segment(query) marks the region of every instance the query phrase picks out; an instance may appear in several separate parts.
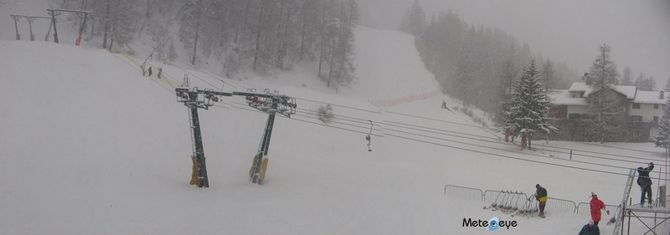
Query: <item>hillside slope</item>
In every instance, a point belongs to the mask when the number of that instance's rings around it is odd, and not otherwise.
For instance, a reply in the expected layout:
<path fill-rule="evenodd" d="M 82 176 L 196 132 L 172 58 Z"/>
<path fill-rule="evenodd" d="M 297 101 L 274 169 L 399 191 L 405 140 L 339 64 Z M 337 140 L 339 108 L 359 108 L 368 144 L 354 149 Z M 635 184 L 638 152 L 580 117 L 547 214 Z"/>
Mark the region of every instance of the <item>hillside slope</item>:
<path fill-rule="evenodd" d="M 550 157 L 547 151 L 518 152 L 516 146 L 500 143 L 489 129 L 482 128 L 457 111 L 438 108 L 444 99 L 450 108 L 459 105 L 447 97 L 430 92 L 431 78 L 411 51 L 414 46 L 407 36 L 390 37 L 397 33 L 361 28 L 357 31 L 357 60 L 360 86 L 339 95 L 265 79 L 252 79 L 242 82 L 223 79 L 209 73 L 181 67 L 162 65 L 167 77 L 161 80 L 143 77 L 138 67 L 139 59 L 100 50 L 39 42 L 0 41 L 0 100 L 0 223 L 0 234 L 480 234 L 483 230 L 462 228 L 462 217 L 487 218 L 497 214 L 481 210 L 481 204 L 445 197 L 442 190 L 445 183 L 496 189 L 515 189 L 530 192 L 536 183 L 542 183 L 557 197 L 580 201 L 596 190 L 610 204 L 619 199 L 624 177 L 564 166 L 620 172 L 624 169 L 566 161 L 564 154 Z M 189 185 L 191 144 L 186 108 L 175 101 L 173 89 L 187 73 L 192 85 L 212 89 L 239 90 L 268 88 L 298 98 L 299 112 L 290 119 L 277 119 L 270 149 L 270 164 L 266 184 L 259 186 L 248 183 L 248 169 L 268 115 L 249 109 L 239 97 L 225 98 L 224 102 L 200 113 L 211 188 L 202 190 Z M 554 212 L 554 220 L 522 219 L 519 228 L 501 233 L 529 233 L 557 234 L 576 233 L 588 216 Z M 314 116 L 314 110 L 326 103 L 334 104 L 336 117 L 331 124 L 322 124 Z M 372 152 L 368 152 L 365 138 L 370 128 L 368 120 L 373 120 Z M 607 155 L 608 146 L 581 146 Z M 649 146 L 632 146 L 651 150 L 643 157 L 660 160 Z M 370 42 L 381 38 L 389 40 L 376 49 Z M 637 150 L 618 150 L 619 154 L 640 154 Z M 383 59 L 368 55 L 375 52 L 388 54 Z M 637 163 L 618 163 L 612 165 L 631 167 Z M 575 146 L 570 143 L 555 143 L 564 146 Z M 386 51 L 391 45 L 400 49 Z"/>

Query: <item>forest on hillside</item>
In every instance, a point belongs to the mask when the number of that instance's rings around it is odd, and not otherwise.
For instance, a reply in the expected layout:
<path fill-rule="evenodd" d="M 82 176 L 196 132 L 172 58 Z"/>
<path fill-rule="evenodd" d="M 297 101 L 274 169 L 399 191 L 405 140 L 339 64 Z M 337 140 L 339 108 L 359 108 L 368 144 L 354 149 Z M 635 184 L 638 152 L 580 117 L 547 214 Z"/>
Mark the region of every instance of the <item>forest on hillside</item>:
<path fill-rule="evenodd" d="M 267 74 L 280 70 L 290 70 L 299 63 L 313 64 L 314 72 L 328 87 L 335 88 L 350 85 L 356 76 L 352 62 L 354 37 L 353 30 L 359 19 L 358 6 L 354 0 L 145 0 L 62 0 L 61 8 L 70 9 L 84 9 L 96 12 L 90 23 L 93 27 L 87 27 L 93 37 L 101 41 L 101 47 L 112 50 L 126 46 L 139 39 L 151 42 L 154 58 L 165 63 L 172 63 L 180 56 L 188 56 L 189 63 L 196 65 L 215 62 L 221 64 L 221 72 L 229 77 L 236 77 L 241 70 L 252 70 L 261 74 Z M 178 51 L 188 51 L 188 55 L 179 55 Z"/>
<path fill-rule="evenodd" d="M 417 1 L 408 9 L 399 29 L 408 33 L 415 35 L 417 47 L 426 66 L 433 73 L 445 92 L 464 101 L 464 104 L 477 106 L 488 112 L 501 115 L 507 101 L 511 98 L 514 82 L 519 80 L 524 69 L 532 59 L 536 60 L 539 68 L 541 81 L 545 89 L 552 89 L 567 88 L 571 82 L 580 79 L 579 74 L 570 68 L 564 63 L 558 63 L 534 53 L 528 44 L 522 42 L 499 28 L 488 27 L 470 24 L 453 11 L 444 12 L 428 17 Z"/>

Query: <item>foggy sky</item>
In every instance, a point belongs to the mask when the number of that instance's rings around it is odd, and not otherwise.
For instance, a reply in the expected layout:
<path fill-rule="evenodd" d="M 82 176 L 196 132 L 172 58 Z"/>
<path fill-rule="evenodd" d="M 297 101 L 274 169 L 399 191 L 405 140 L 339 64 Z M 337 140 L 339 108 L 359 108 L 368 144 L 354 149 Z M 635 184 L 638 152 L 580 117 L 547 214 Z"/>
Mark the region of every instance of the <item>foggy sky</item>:
<path fill-rule="evenodd" d="M 469 23 L 481 24 L 500 28 L 522 41 L 529 43 L 534 52 L 539 53 L 546 57 L 565 62 L 579 73 L 587 72 L 597 54 L 598 46 L 605 42 L 613 47 L 612 55 L 620 73 L 626 65 L 633 70 L 633 80 L 641 72 L 655 77 L 657 89 L 663 87 L 670 76 L 670 0 L 489 0 L 419 0 L 429 17 L 435 13 L 452 9 Z M 374 27 L 396 29 L 407 8 L 415 0 L 358 0 L 362 14 L 362 23 Z"/>

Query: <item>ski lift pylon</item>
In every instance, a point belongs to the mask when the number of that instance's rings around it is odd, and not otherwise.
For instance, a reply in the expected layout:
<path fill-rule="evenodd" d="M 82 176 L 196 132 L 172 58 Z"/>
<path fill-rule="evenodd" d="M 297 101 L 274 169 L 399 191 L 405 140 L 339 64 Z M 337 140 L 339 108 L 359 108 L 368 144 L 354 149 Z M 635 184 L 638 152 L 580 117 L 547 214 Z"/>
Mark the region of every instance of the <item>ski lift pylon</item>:
<path fill-rule="evenodd" d="M 368 134 L 365 139 L 369 142 L 367 144 L 368 148 L 368 152 L 371 152 L 372 151 L 371 146 L 371 136 L 374 124 L 372 120 L 369 120 L 371 126 L 370 127 L 369 133 Z"/>

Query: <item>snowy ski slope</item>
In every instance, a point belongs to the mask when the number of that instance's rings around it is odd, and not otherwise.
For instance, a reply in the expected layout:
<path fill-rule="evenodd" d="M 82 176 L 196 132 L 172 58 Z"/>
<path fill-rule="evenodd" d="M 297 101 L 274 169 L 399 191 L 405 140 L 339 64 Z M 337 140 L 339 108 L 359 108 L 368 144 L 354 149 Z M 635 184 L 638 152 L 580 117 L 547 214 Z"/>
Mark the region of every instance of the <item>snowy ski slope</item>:
<path fill-rule="evenodd" d="M 229 80 L 184 66 L 163 66 L 167 79 L 143 78 L 138 67 L 141 59 L 94 49 L 40 42 L 0 41 L 0 146 L 0 234 L 483 234 L 485 228 L 462 228 L 462 218 L 487 219 L 495 216 L 511 220 L 508 215 L 482 210 L 483 203 L 443 195 L 444 184 L 453 184 L 480 188 L 521 190 L 531 194 L 536 182 L 546 186 L 551 196 L 576 201 L 587 201 L 591 192 L 597 192 L 607 204 L 616 204 L 620 199 L 627 169 L 651 161 L 664 168 L 662 152 L 647 144 L 615 144 L 601 145 L 554 142 L 544 147 L 537 141 L 537 150 L 520 152 L 515 145 L 502 143 L 495 131 L 480 127 L 454 108 L 460 103 L 435 92 L 435 81 L 420 62 L 410 36 L 395 32 L 359 27 L 356 32 L 357 87 L 335 94 L 271 79 Z M 191 142 L 186 108 L 177 102 L 173 91 L 186 72 L 194 86 L 231 91 L 272 89 L 297 98 L 299 111 L 292 119 L 280 118 L 276 122 L 269 154 L 270 161 L 266 183 L 262 186 L 249 184 L 247 173 L 267 116 L 246 106 L 242 97 L 228 98 L 211 109 L 200 113 L 211 188 L 204 190 L 189 186 Z M 589 219 L 589 215 L 549 211 L 547 219 L 518 218 L 518 228 L 497 231 L 502 234 L 575 234 Z M 316 119 L 314 111 L 325 103 L 333 104 L 336 119 L 327 126 Z M 372 152 L 368 152 L 364 138 L 370 129 L 369 120 L 373 120 Z M 452 111 L 438 108 L 445 99 Z M 570 148 L 576 151 L 571 161 L 567 154 Z M 611 227 L 601 226 L 603 234 L 611 232 Z"/>

